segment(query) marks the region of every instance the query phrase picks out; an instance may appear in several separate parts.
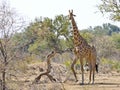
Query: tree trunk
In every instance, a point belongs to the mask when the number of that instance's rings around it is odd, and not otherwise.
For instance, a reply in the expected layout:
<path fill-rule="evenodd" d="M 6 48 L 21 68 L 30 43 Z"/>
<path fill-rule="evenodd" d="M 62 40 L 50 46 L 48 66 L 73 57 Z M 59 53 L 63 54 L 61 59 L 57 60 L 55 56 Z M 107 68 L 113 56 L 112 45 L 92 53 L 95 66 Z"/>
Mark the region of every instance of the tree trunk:
<path fill-rule="evenodd" d="M 6 75 L 5 68 L 2 73 L 2 90 L 6 90 L 6 78 L 5 80 Z"/>

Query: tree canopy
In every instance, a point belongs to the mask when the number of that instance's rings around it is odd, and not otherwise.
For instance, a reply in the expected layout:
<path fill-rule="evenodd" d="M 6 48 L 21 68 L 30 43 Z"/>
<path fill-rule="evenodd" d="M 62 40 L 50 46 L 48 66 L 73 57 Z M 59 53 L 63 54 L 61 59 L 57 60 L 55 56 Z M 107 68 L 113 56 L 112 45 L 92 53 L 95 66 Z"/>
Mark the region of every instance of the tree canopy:
<path fill-rule="evenodd" d="M 110 19 L 116 21 L 120 21 L 120 0 L 101 0 L 102 2 L 99 6 L 98 4 L 98 9 L 103 13 L 107 13 L 109 15 Z"/>

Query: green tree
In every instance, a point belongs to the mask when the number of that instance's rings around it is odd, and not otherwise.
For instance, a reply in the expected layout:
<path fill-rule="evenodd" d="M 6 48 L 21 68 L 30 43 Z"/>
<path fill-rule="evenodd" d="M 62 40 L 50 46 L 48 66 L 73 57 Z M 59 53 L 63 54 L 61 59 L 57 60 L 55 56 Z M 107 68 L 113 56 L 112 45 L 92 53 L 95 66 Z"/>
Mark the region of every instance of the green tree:
<path fill-rule="evenodd" d="M 103 25 L 101 26 L 96 26 L 92 28 L 93 27 L 89 28 L 88 27 L 89 32 L 93 33 L 95 35 L 100 36 L 107 35 L 111 36 L 113 32 L 114 34 L 114 32 L 119 33 L 120 32 L 120 28 L 118 26 L 110 24 L 111 23 L 103 23 Z"/>
<path fill-rule="evenodd" d="M 105 29 L 101 26 L 95 26 L 93 29 L 94 32 L 92 33 L 98 36 L 102 36 L 107 34 L 107 30 Z"/>
<path fill-rule="evenodd" d="M 84 30 L 80 31 L 81 36 L 86 39 L 86 40 L 88 43 L 92 43 L 94 39 L 94 35 L 93 35 L 92 31 L 90 31 L 86 29 L 87 30 Z"/>
<path fill-rule="evenodd" d="M 40 17 L 41 18 L 36 18 L 34 22 L 30 23 L 30 24 L 27 28 L 26 27 L 24 31 L 25 32 L 19 33 L 23 35 L 16 34 L 15 39 L 16 37 L 16 41 L 18 36 L 19 37 L 18 40 L 21 41 L 17 44 L 23 43 L 18 47 L 21 48 L 21 47 L 27 52 L 28 52 L 36 54 L 41 54 L 39 53 L 43 52 L 47 50 L 50 50 L 54 48 L 55 48 L 60 51 L 61 50 L 65 49 L 68 45 L 66 44 L 71 43 L 71 47 L 72 46 L 71 37 L 70 39 L 71 35 L 70 26 L 71 25 L 69 21 L 67 16 L 60 15 L 56 15 L 54 19 L 51 19 L 47 17 L 44 18 Z M 23 37 L 20 37 L 21 36 Z"/>
<path fill-rule="evenodd" d="M 120 32 L 120 28 L 118 26 L 110 24 L 111 23 L 105 23 L 107 24 L 103 24 L 103 29 L 106 30 L 106 34 L 109 35 L 113 35 L 111 34 L 115 32 L 118 33 Z"/>
<path fill-rule="evenodd" d="M 119 49 L 120 49 L 120 34 L 118 33 L 113 33 L 112 35 L 112 39 L 115 43 L 116 48 Z"/>
<path fill-rule="evenodd" d="M 120 21 L 120 0 L 101 0 L 102 2 L 99 6 L 98 4 L 98 8 L 102 13 L 106 13 L 110 15 L 110 19 L 116 21 Z"/>

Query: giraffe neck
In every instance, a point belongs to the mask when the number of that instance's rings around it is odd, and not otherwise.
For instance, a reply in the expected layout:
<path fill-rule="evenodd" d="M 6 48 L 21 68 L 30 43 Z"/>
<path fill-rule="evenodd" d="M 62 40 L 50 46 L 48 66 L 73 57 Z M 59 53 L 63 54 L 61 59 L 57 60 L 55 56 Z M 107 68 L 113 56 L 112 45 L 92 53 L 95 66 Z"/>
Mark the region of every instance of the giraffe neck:
<path fill-rule="evenodd" d="M 80 40 L 81 36 L 79 33 L 77 25 L 73 17 L 72 16 L 72 21 L 73 31 L 74 43 L 75 46 L 78 46 L 79 45 L 81 41 L 80 42 L 81 38 Z"/>
<path fill-rule="evenodd" d="M 73 29 L 76 28 L 74 29 L 78 29 L 77 25 L 75 21 L 74 17 L 72 17 L 72 23 Z"/>

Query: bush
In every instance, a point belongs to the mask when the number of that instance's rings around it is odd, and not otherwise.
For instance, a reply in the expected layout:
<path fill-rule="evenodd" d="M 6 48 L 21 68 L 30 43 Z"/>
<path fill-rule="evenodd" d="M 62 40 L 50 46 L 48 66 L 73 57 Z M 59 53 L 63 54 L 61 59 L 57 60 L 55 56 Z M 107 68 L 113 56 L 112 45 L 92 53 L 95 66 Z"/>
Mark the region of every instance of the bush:
<path fill-rule="evenodd" d="M 120 62 L 116 60 L 111 60 L 104 58 L 102 58 L 102 65 L 107 65 L 107 64 L 111 67 L 108 67 L 112 69 L 110 70 L 120 71 Z"/>
<path fill-rule="evenodd" d="M 71 65 L 71 61 L 70 60 L 66 60 L 64 63 L 65 66 L 70 69 Z"/>

